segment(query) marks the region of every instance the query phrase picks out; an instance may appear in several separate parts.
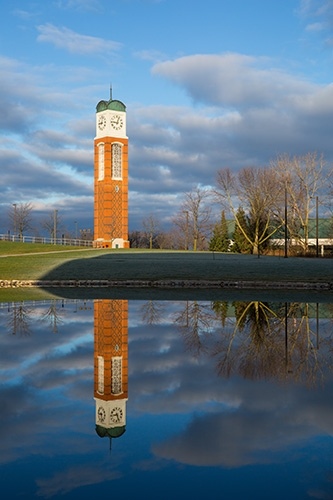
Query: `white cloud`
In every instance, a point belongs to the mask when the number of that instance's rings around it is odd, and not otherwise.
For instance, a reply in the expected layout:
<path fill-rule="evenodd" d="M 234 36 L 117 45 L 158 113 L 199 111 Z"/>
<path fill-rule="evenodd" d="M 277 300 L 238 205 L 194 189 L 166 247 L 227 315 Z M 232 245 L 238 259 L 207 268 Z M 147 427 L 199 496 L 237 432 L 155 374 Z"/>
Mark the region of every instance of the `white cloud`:
<path fill-rule="evenodd" d="M 172 61 L 167 61 L 156 64 L 152 70 L 153 74 L 161 76 L 182 87 L 196 101 L 221 106 L 228 106 L 245 108 L 254 107 L 275 106 L 288 101 L 295 96 L 306 95 L 315 87 L 304 80 L 275 67 L 273 62 L 265 58 L 257 58 L 235 53 L 227 53 L 219 55 L 201 54 L 183 57 Z"/>
<path fill-rule="evenodd" d="M 105 54 L 105 52 L 112 52 L 117 51 L 121 48 L 122 44 L 118 42 L 107 40 L 100 38 L 86 35 L 82 35 L 64 27 L 59 28 L 49 23 L 43 25 L 39 25 L 37 28 L 40 33 L 36 39 L 40 42 L 45 42 L 50 43 L 56 47 L 67 51 L 73 54 L 88 55 Z"/>

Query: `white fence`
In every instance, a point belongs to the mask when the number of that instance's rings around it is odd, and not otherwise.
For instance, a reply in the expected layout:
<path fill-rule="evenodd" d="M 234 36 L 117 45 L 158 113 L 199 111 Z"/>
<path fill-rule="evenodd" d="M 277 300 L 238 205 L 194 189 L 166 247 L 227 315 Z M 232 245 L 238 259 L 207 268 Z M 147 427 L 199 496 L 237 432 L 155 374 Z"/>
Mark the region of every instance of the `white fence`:
<path fill-rule="evenodd" d="M 89 240 L 85 240 L 74 238 L 50 238 L 38 236 L 23 236 L 4 234 L 0 234 L 0 241 L 5 241 L 18 242 L 29 243 L 48 244 L 61 245 L 72 246 L 89 247 L 93 247 L 93 241 Z"/>

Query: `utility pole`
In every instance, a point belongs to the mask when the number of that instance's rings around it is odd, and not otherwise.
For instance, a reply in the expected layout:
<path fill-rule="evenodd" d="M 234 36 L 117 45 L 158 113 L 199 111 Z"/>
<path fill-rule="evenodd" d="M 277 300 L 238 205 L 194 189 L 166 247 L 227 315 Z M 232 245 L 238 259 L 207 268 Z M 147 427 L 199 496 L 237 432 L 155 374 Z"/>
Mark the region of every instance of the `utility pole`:
<path fill-rule="evenodd" d="M 188 237 L 189 221 L 189 213 L 186 209 L 184 212 L 186 216 L 186 220 L 185 235 L 185 250 L 188 250 Z"/>
<path fill-rule="evenodd" d="M 288 214 L 287 201 L 288 203 L 287 194 L 287 188 L 285 185 L 285 218 L 284 216 L 285 222 L 284 227 L 285 233 L 284 238 L 285 238 L 284 257 L 285 258 L 289 257 L 288 256 L 288 222 L 287 217 L 288 219 Z"/>
<path fill-rule="evenodd" d="M 318 207 L 318 196 L 316 196 L 316 256 L 318 259 L 319 255 L 319 224 Z"/>
<path fill-rule="evenodd" d="M 54 240 L 54 244 L 56 244 L 57 232 L 57 216 L 58 210 L 54 210 L 54 221 L 53 219 L 54 225 L 53 232 Z"/>
<path fill-rule="evenodd" d="M 17 204 L 15 203 L 13 204 L 14 210 L 14 242 L 15 240 L 17 228 Z"/>

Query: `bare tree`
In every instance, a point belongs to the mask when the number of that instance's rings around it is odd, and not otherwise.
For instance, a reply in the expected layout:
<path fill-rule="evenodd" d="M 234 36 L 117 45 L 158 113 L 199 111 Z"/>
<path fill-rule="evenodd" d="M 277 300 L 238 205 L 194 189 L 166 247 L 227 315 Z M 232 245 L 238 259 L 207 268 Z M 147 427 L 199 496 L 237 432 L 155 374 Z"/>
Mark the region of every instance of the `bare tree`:
<path fill-rule="evenodd" d="M 14 232 L 14 236 L 18 234 L 20 240 L 24 239 L 23 238 L 23 234 L 26 230 L 31 229 L 31 224 L 32 218 L 31 214 L 33 207 L 31 203 L 19 203 L 21 204 L 14 203 L 10 208 L 9 213 L 9 217 Z"/>
<path fill-rule="evenodd" d="M 145 218 L 142 222 L 146 239 L 149 241 L 149 248 L 152 249 L 153 247 L 154 240 L 157 236 L 159 232 L 159 222 L 156 217 L 152 214 L 151 214 Z"/>
<path fill-rule="evenodd" d="M 289 238 L 296 240 L 303 248 L 305 253 L 308 249 L 309 227 L 309 218 L 316 204 L 316 198 L 328 182 L 330 176 L 332 176 L 332 172 L 325 172 L 325 164 L 323 156 L 318 156 L 317 153 L 309 153 L 304 156 L 294 157 L 290 157 L 286 155 L 281 156 L 271 163 L 272 168 L 275 170 L 279 178 L 279 182 L 282 187 L 285 194 L 288 212 L 288 226 Z M 284 220 L 285 216 L 283 210 L 280 210 L 280 220 Z M 280 201 L 280 208 L 282 204 Z"/>
<path fill-rule="evenodd" d="M 176 314 L 174 318 L 174 322 L 179 328 L 183 337 L 183 339 L 188 350 L 197 357 L 203 352 L 207 352 L 207 346 L 205 341 L 210 335 L 211 326 L 214 321 L 214 317 L 211 311 L 210 305 L 202 304 L 197 301 L 186 301 L 185 307 Z"/>
<path fill-rule="evenodd" d="M 23 301 L 21 302 L 14 303 L 11 313 L 11 316 L 8 322 L 8 325 L 13 335 L 19 334 L 23 336 L 24 335 L 28 335 L 32 334 L 30 329 L 32 322 L 31 314 L 32 310 L 27 307 Z"/>
<path fill-rule="evenodd" d="M 57 237 L 58 232 L 63 230 L 63 222 L 58 210 L 53 210 L 49 215 L 41 224 L 42 228 L 47 231 L 51 238 L 55 241 Z"/>
<path fill-rule="evenodd" d="M 222 206 L 227 208 L 232 214 L 238 228 L 252 247 L 253 254 L 259 254 L 259 249 L 277 230 L 279 226 L 276 224 L 275 207 L 276 198 L 279 198 L 281 187 L 278 181 L 276 173 L 273 169 L 245 168 L 236 173 L 234 175 L 228 167 L 217 172 L 217 188 L 215 193 Z M 238 218 L 238 211 L 239 205 L 242 206 L 247 216 L 248 223 L 246 228 Z"/>
<path fill-rule="evenodd" d="M 150 300 L 144 303 L 141 308 L 142 316 L 142 321 L 149 325 L 153 325 L 159 323 L 161 320 L 162 315 L 164 311 L 165 307 L 160 301 L 156 301 Z"/>
<path fill-rule="evenodd" d="M 58 326 L 64 322 L 63 318 L 62 317 L 63 313 L 62 309 L 58 307 L 58 300 L 52 300 L 50 303 L 49 307 L 45 313 L 42 317 L 43 322 L 44 321 L 48 321 L 52 329 L 53 334 L 58 332 Z"/>
<path fill-rule="evenodd" d="M 185 199 L 177 215 L 173 220 L 173 222 L 180 230 L 184 238 L 184 247 L 187 251 L 190 245 L 191 240 L 193 249 L 195 252 L 200 246 L 201 248 L 210 228 L 210 222 L 211 208 L 208 203 L 211 193 L 206 189 L 197 186 L 194 190 L 185 194 Z"/>

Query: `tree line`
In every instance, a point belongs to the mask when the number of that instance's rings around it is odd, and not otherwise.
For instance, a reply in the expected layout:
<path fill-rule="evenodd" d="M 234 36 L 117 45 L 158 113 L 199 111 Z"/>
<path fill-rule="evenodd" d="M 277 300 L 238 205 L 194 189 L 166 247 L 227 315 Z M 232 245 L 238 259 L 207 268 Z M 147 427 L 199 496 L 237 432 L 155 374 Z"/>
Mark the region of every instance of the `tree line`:
<path fill-rule="evenodd" d="M 331 201 L 333 194 L 332 182 L 333 170 L 331 166 L 327 166 L 322 156 L 315 153 L 309 153 L 303 156 L 279 156 L 264 168 L 248 167 L 233 172 L 229 167 L 217 170 L 215 186 L 209 189 L 198 185 L 184 195 L 181 205 L 171 220 L 171 228 L 167 231 L 163 230 L 160 222 L 155 214 L 150 214 L 142 220 L 142 228 L 129 232 L 130 247 L 135 248 L 154 248 L 169 249 L 227 251 L 258 254 L 266 250 L 270 245 L 272 238 L 286 238 L 307 253 L 308 247 L 310 220 L 318 209 L 328 219 L 333 220 Z M 12 204 L 8 214 L 13 232 L 21 238 L 25 232 L 32 229 L 32 203 Z M 51 238 L 56 238 L 57 234 L 84 239 L 93 239 L 93 231 L 84 230 L 74 236 L 66 230 L 58 211 L 54 210 L 41 223 L 41 228 L 48 233 Z M 333 238 L 333 224 L 327 237 Z"/>
<path fill-rule="evenodd" d="M 310 221 L 318 210 L 331 221 L 328 237 L 333 238 L 333 225 L 331 199 L 333 195 L 332 183 L 333 169 L 327 166 L 322 156 L 315 153 L 309 153 L 303 156 L 293 156 L 283 155 L 278 157 L 265 168 L 247 167 L 235 172 L 228 168 L 218 169 L 216 176 L 216 184 L 211 190 L 198 186 L 186 194 L 177 214 L 172 219 L 172 230 L 166 234 L 160 230 L 158 220 L 152 214 L 143 221 L 143 230 L 132 232 L 130 236 L 131 247 L 169 248 L 198 250 L 207 249 L 215 251 L 228 251 L 258 254 L 268 248 L 272 238 L 286 238 L 306 253 L 308 249 Z M 215 222 L 212 216 L 213 206 L 220 214 Z"/>
<path fill-rule="evenodd" d="M 63 219 L 58 210 L 53 210 L 44 218 L 39 222 L 39 227 L 34 224 L 33 217 L 33 204 L 29 202 L 24 203 L 13 203 L 8 210 L 8 215 L 9 225 L 8 236 L 15 236 L 15 239 L 22 240 L 24 235 L 32 232 L 34 236 L 40 236 L 40 231 L 44 234 L 46 233 L 50 239 L 65 238 L 72 239 L 89 240 L 93 240 L 93 231 L 90 229 L 79 229 L 76 221 L 74 222 L 75 226 L 74 231 L 69 231 L 65 225 Z"/>

